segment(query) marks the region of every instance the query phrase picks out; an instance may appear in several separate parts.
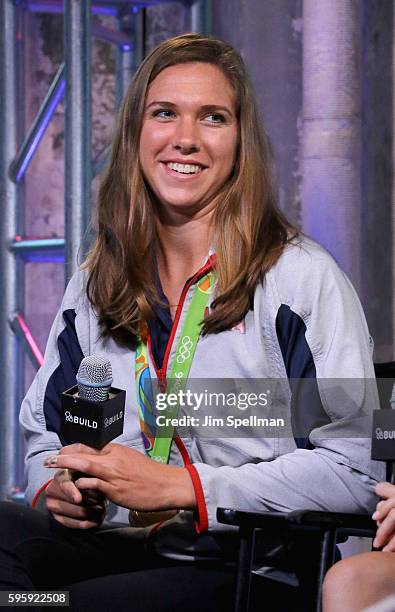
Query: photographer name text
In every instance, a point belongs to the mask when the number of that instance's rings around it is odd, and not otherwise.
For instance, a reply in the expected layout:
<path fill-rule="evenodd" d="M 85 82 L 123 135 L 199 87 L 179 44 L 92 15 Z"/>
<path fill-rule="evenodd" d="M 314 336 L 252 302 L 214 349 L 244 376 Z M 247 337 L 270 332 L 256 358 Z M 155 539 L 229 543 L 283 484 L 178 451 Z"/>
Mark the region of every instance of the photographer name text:
<path fill-rule="evenodd" d="M 242 418 L 231 415 L 224 417 L 214 417 L 208 414 L 202 420 L 199 416 L 183 415 L 179 417 L 167 417 L 164 415 L 158 415 L 156 418 L 156 423 L 158 427 L 174 427 L 178 428 L 183 427 L 229 427 L 236 429 L 243 427 L 285 427 L 285 420 L 281 418 L 262 418 L 255 415 Z"/>

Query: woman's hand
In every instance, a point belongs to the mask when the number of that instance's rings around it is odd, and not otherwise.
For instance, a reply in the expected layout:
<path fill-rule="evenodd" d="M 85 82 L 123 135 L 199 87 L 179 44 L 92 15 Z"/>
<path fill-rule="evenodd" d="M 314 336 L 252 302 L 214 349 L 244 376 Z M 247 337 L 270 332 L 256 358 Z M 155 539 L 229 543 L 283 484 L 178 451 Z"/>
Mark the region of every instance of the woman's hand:
<path fill-rule="evenodd" d="M 385 482 L 381 482 L 376 487 L 376 494 L 384 499 L 377 504 L 376 510 L 372 517 L 376 522 L 378 526 L 375 538 L 373 543 L 374 547 L 379 548 L 383 547 L 383 551 L 388 552 L 395 552 L 395 485 Z"/>
<path fill-rule="evenodd" d="M 161 464 L 152 460 L 145 455 L 135 450 L 116 444 L 110 444 L 92 454 L 90 448 L 81 444 L 73 445 L 76 449 L 75 453 L 61 451 L 59 455 L 47 458 L 45 465 L 49 467 L 57 466 L 63 469 L 70 469 L 86 474 L 89 478 L 82 476 L 76 480 L 75 485 L 79 491 L 92 490 L 99 492 L 114 503 L 130 509 L 146 511 L 164 510 L 178 508 L 193 508 L 197 505 L 192 481 L 187 471 L 180 467 Z"/>
<path fill-rule="evenodd" d="M 48 510 L 58 522 L 67 527 L 79 529 L 87 529 L 100 526 L 104 519 L 106 514 L 106 501 L 104 496 L 100 492 L 87 489 L 82 492 L 76 487 L 74 480 L 76 475 L 72 470 L 64 469 L 60 469 L 55 474 L 54 478 L 45 489 L 46 505 Z M 73 454 L 79 450 L 80 445 L 71 445 L 62 449 L 61 453 L 65 455 L 71 453 Z M 88 447 L 83 447 L 89 452 L 96 452 L 95 450 Z"/>

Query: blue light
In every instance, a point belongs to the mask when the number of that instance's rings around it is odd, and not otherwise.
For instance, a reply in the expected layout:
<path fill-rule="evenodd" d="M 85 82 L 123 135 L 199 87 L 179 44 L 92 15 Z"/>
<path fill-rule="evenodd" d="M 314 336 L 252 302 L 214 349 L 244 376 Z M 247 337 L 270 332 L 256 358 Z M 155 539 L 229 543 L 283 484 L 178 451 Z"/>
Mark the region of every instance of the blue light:
<path fill-rule="evenodd" d="M 22 162 L 19 170 L 16 176 L 16 182 L 19 182 L 23 176 L 40 142 L 51 119 L 56 108 L 64 93 L 65 87 L 65 80 L 62 79 L 59 84 L 58 88 L 49 105 L 46 114 L 42 118 L 41 122 L 33 138 Z"/>
<path fill-rule="evenodd" d="M 44 13 L 59 14 L 63 13 L 63 4 L 52 4 L 52 5 L 47 2 L 34 2 L 31 0 L 27 3 L 26 7 L 29 12 L 38 13 Z M 118 13 L 117 8 L 103 6 L 97 5 L 92 5 L 92 14 L 99 14 L 113 16 L 117 16 Z M 25 0 L 16 0 L 19 2 Z"/>
<path fill-rule="evenodd" d="M 23 253 L 22 258 L 27 263 L 65 263 L 65 257 L 63 253 L 55 252 L 32 252 L 30 253 Z"/>

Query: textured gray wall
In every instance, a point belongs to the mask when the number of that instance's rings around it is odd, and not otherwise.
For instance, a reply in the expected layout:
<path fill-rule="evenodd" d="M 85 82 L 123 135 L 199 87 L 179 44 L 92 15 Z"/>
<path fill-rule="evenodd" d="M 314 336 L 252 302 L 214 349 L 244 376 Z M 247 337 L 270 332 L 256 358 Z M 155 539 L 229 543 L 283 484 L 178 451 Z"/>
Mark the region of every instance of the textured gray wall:
<path fill-rule="evenodd" d="M 349 277 L 358 291 L 360 290 L 360 269 L 361 253 L 360 244 L 361 186 L 361 84 L 360 67 L 361 45 L 361 6 L 359 0 L 304 0 L 303 7 L 303 148 L 301 154 L 302 176 L 303 230 L 329 250 Z"/>
<path fill-rule="evenodd" d="M 377 353 L 381 360 L 394 359 L 393 348 L 394 324 L 392 306 L 395 282 L 395 262 L 392 258 L 393 247 L 392 242 L 391 214 L 395 214 L 392 208 L 392 142 L 393 138 L 392 111 L 393 84 L 392 75 L 393 16 L 393 1 L 375 2 L 371 0 L 365 0 L 363 4 L 363 26 L 362 89 L 362 190 L 361 257 L 361 289 L 365 310 L 377 349 Z"/>
<path fill-rule="evenodd" d="M 340 28 L 333 30 L 333 39 L 327 38 L 328 70 L 323 71 L 322 87 L 317 81 L 317 94 L 322 96 L 322 114 L 316 118 L 330 119 L 326 103 L 325 86 L 330 85 L 326 98 L 335 101 L 343 82 L 342 121 L 338 122 L 340 133 L 347 123 L 353 136 L 343 142 L 342 160 L 336 170 L 336 155 L 327 167 L 324 158 L 330 153 L 324 142 L 316 139 L 322 159 L 321 175 L 313 168 L 305 168 L 305 187 L 314 179 L 317 191 L 310 189 L 310 200 L 303 203 L 313 217 L 310 230 L 314 232 L 315 221 L 323 243 L 332 234 L 331 244 L 326 244 L 356 285 L 365 310 L 370 330 L 375 341 L 375 360 L 382 361 L 394 359 L 394 248 L 390 228 L 395 228 L 392 201 L 392 86 L 393 0 L 306 0 L 304 7 L 315 9 L 317 19 L 313 31 L 319 49 L 327 22 L 325 11 L 338 2 L 340 12 L 348 5 L 355 22 L 350 24 L 350 41 L 354 41 L 347 59 L 339 51 L 344 39 L 335 40 Z M 303 3 L 299 0 L 216 0 L 213 4 L 213 33 L 229 41 L 241 51 L 254 81 L 263 119 L 273 145 L 278 174 L 280 205 L 287 215 L 303 229 L 301 194 L 303 158 L 301 141 L 303 100 L 302 91 L 303 66 L 302 57 L 302 36 L 304 24 Z M 328 196 L 325 221 L 320 208 L 324 197 Z M 352 92 L 343 77 L 352 71 Z M 341 167 L 346 168 L 350 178 L 343 171 L 343 181 L 339 181 Z M 319 57 L 313 55 L 312 59 L 319 69 Z M 329 166 L 334 168 L 332 181 Z M 331 81 L 328 69 L 335 77 Z M 348 212 L 343 208 L 347 200 Z M 309 90 L 314 94 L 314 83 Z"/>
<path fill-rule="evenodd" d="M 361 297 L 376 344 L 376 357 L 382 359 L 394 358 L 391 319 L 392 296 L 391 223 L 392 48 L 392 1 L 363 0 L 361 5 L 363 22 L 361 66 L 362 84 L 362 226 L 360 238 L 361 254 Z M 302 37 L 303 27 L 302 0 L 214 0 L 213 5 L 212 33 L 228 40 L 241 51 L 253 79 L 266 128 L 272 141 L 278 174 L 280 205 L 289 217 L 300 226 L 302 222 L 300 153 L 302 117 Z M 64 221 L 63 214 L 63 106 L 60 105 L 52 122 L 28 171 L 26 179 L 26 234 L 38 236 L 63 236 Z M 42 16 L 26 13 L 26 87 L 25 108 L 27 124 L 31 121 L 62 58 L 62 16 Z M 50 323 L 59 304 L 63 290 L 63 269 L 61 264 L 32 264 L 27 264 L 26 297 L 26 315 L 40 346 L 44 348 Z M 114 50 L 108 45 L 95 40 L 93 52 L 93 155 L 98 154 L 110 141 L 115 119 Z M 189 30 L 188 12 L 179 2 L 147 9 L 147 51 L 163 39 Z M 112 26 L 111 18 L 106 19 L 105 25 Z M 93 185 L 94 193 L 97 187 L 97 178 Z"/>
<path fill-rule="evenodd" d="M 294 223 L 301 225 L 300 177 L 299 158 L 302 93 L 302 4 L 300 0 L 280 0 L 266 2 L 257 0 L 216 0 L 213 4 L 213 15 L 212 28 L 213 34 L 230 42 L 241 52 L 251 76 L 255 87 L 263 121 L 272 143 L 278 176 L 280 206 Z"/>

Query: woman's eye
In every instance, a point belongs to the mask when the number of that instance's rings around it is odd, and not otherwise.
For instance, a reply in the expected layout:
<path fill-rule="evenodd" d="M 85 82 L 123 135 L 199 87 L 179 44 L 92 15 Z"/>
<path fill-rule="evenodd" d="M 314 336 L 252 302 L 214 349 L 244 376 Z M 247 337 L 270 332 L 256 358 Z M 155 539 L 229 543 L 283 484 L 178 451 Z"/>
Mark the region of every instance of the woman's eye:
<path fill-rule="evenodd" d="M 212 123 L 224 123 L 225 121 L 225 119 L 223 115 L 218 113 L 211 113 L 207 115 L 206 114 L 205 119 Z"/>
<path fill-rule="evenodd" d="M 165 119 L 169 119 L 170 118 L 174 115 L 173 111 L 172 111 L 168 109 L 158 109 L 153 112 L 153 116 Z"/>

